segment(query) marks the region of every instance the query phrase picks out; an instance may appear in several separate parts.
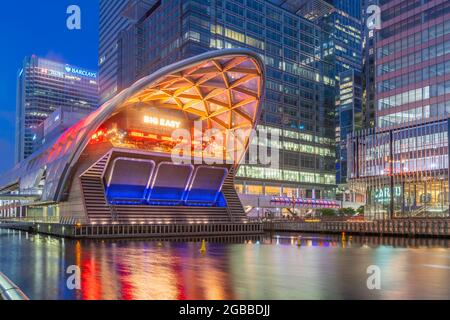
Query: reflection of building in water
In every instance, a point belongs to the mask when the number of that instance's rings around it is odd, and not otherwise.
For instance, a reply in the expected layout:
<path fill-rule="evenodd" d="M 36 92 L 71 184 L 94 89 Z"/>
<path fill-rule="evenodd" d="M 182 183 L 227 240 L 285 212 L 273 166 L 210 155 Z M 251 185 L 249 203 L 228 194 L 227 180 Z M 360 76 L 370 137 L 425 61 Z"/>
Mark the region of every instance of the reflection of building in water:
<path fill-rule="evenodd" d="M 154 242 L 149 244 L 139 241 L 127 241 L 125 247 L 115 242 L 104 242 L 100 243 L 84 242 L 80 249 L 81 285 L 81 294 L 80 299 L 87 300 L 183 300 L 187 299 L 216 300 L 233 298 L 233 292 L 227 286 L 230 281 L 227 269 L 226 253 L 222 253 L 219 247 L 215 248 L 216 254 L 212 257 L 202 257 L 202 263 L 198 264 L 198 243 L 185 243 L 175 245 L 169 242 L 160 243 Z"/>

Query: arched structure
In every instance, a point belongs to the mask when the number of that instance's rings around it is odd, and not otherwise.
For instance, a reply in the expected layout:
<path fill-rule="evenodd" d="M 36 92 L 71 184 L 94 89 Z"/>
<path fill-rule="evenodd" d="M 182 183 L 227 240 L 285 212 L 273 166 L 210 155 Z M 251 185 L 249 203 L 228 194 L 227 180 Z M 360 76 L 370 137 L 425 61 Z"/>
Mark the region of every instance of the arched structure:
<path fill-rule="evenodd" d="M 216 212 L 226 212 L 230 220 L 242 207 L 233 188 L 233 178 L 236 167 L 248 148 L 251 133 L 260 117 L 260 106 L 264 85 L 263 64 L 259 56 L 243 48 L 210 52 L 170 65 L 138 81 L 68 130 L 54 141 L 50 141 L 33 155 L 0 178 L 0 192 L 4 195 L 34 195 L 35 202 L 27 200 L 27 206 L 53 207 L 61 217 L 92 220 L 151 219 L 155 212 L 163 212 L 164 219 L 192 219 L 190 212 L 197 212 L 206 219 L 214 219 Z M 217 164 L 213 166 L 199 163 L 199 159 L 208 159 Z M 185 163 L 173 162 L 174 158 L 183 159 Z M 189 154 L 193 163 L 186 163 Z"/>

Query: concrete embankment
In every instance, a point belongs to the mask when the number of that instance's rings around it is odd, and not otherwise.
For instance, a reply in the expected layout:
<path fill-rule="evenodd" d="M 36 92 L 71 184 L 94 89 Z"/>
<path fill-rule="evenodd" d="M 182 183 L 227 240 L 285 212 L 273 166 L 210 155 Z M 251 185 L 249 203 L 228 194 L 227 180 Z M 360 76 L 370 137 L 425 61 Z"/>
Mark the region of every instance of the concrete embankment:
<path fill-rule="evenodd" d="M 0 271 L 0 300 L 29 300 L 27 296 L 7 277 L 2 273 Z"/>
<path fill-rule="evenodd" d="M 347 222 L 349 221 L 304 222 L 302 221 L 272 221 L 264 222 L 264 231 L 269 232 L 277 231 L 280 232 L 301 232 L 324 233 L 342 233 L 368 235 L 410 236 L 415 237 L 439 237 L 446 238 L 450 237 L 450 219 L 393 219 L 395 220 Z"/>
<path fill-rule="evenodd" d="M 158 224 L 89 224 L 69 225 L 54 223 L 10 223 L 6 222 L 0 225 L 7 229 L 26 231 L 61 237 L 80 239 L 85 238 L 98 239 L 121 238 L 148 238 L 171 237 L 223 236 L 246 235 L 259 235 L 264 233 L 262 224 L 258 222 L 240 223 L 200 223 L 192 224 L 188 223 Z"/>

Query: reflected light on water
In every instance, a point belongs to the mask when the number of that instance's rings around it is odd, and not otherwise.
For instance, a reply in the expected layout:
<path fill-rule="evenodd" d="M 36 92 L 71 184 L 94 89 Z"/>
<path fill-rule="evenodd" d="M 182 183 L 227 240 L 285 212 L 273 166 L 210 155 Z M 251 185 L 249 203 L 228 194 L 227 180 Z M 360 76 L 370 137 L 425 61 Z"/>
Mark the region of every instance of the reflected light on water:
<path fill-rule="evenodd" d="M 201 239 L 174 239 L 170 242 L 143 240 L 79 241 L 47 237 L 15 231 L 0 230 L 0 269 L 22 288 L 32 299 L 81 299 L 85 300 L 102 299 L 108 300 L 185 299 L 215 300 L 228 299 L 393 299 L 450 298 L 450 253 L 448 240 L 359 237 L 337 235 L 285 234 L 246 237 L 212 238 L 207 240 L 207 250 L 203 255 L 200 251 Z M 367 268 L 371 265 L 379 265 L 382 271 L 382 291 L 371 291 L 366 288 Z M 66 286 L 67 276 L 66 271 L 70 265 L 81 266 L 81 290 L 70 291 Z"/>

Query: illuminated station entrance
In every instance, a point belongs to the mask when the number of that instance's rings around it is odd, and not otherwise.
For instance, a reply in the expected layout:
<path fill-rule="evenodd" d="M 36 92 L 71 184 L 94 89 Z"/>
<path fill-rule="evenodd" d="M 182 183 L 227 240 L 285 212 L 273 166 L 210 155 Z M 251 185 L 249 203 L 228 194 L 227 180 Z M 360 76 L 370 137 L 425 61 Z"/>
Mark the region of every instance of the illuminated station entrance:
<path fill-rule="evenodd" d="M 231 49 L 208 53 L 176 63 L 140 80 L 108 102 L 22 163 L 0 180 L 0 191 L 4 197 L 15 195 L 34 195 L 35 199 L 25 201 L 15 207 L 27 208 L 8 213 L 11 216 L 53 218 L 67 224 L 105 224 L 116 223 L 149 224 L 180 223 L 194 224 L 217 223 L 247 223 L 244 210 L 234 187 L 234 174 L 248 147 L 251 134 L 260 116 L 260 104 L 264 86 L 263 65 L 258 55 L 243 49 Z"/>

